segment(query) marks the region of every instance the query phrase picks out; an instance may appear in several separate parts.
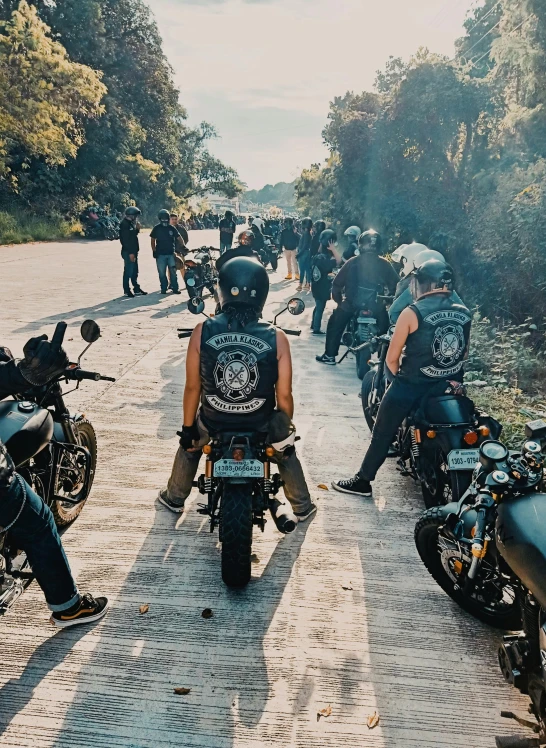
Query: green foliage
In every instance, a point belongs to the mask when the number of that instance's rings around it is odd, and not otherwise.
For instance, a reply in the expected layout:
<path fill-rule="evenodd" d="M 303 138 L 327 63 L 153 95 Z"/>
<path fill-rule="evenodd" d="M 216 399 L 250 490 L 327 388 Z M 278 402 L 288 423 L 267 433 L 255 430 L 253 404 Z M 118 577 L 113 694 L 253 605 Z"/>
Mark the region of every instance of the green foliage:
<path fill-rule="evenodd" d="M 18 244 L 36 241 L 52 241 L 67 238 L 72 235 L 78 233 L 78 225 L 64 219 L 59 216 L 51 216 L 47 217 L 20 212 L 10 213 L 0 210 L 0 244 Z"/>
<path fill-rule="evenodd" d="M 295 208 L 295 182 L 290 183 L 280 182 L 274 185 L 269 184 L 260 190 L 249 190 L 244 193 L 243 199 L 259 204 L 276 205 L 288 209 Z"/>

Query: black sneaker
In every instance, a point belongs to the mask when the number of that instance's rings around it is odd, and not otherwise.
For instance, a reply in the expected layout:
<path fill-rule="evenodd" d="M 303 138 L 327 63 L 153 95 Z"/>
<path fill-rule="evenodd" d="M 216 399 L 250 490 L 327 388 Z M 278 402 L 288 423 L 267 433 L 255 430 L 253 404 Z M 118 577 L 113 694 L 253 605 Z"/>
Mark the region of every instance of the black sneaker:
<path fill-rule="evenodd" d="M 137 295 L 148 295 L 148 292 L 147 292 L 140 288 L 136 289 L 134 289 L 134 294 Z"/>
<path fill-rule="evenodd" d="M 160 291 L 161 295 L 165 295 L 167 294 L 167 290 L 162 290 Z"/>
<path fill-rule="evenodd" d="M 131 291 L 130 290 L 124 293 L 125 296 L 130 298 L 134 298 L 135 294 Z"/>
<path fill-rule="evenodd" d="M 372 486 L 370 482 L 363 479 L 358 474 L 349 479 L 342 479 L 337 481 L 333 481 L 331 485 L 336 490 L 340 492 L 366 497 L 372 497 Z"/>
<path fill-rule="evenodd" d="M 318 330 L 312 330 L 312 334 L 317 335 L 325 335 L 326 333 L 324 331 Z"/>
<path fill-rule="evenodd" d="M 326 356 L 328 355 L 324 354 L 321 356 L 316 356 L 316 361 L 324 364 L 331 365 L 336 365 L 336 361 L 335 357 L 331 356 Z"/>
<path fill-rule="evenodd" d="M 95 598 L 89 594 L 84 594 L 78 603 L 71 608 L 60 612 L 54 612 L 49 621 L 58 628 L 66 628 L 78 625 L 95 622 L 102 618 L 107 613 L 109 606 L 107 597 L 99 597 Z"/>
<path fill-rule="evenodd" d="M 165 506 L 171 511 L 178 514 L 183 513 L 184 509 L 184 501 L 181 505 L 174 502 L 168 497 L 168 493 L 167 489 L 161 489 L 158 494 L 158 501 Z"/>
<path fill-rule="evenodd" d="M 175 295 L 180 295 L 181 293 L 181 291 L 179 290 L 173 290 L 173 292 L 171 292 Z"/>
<path fill-rule="evenodd" d="M 317 508 L 315 504 L 311 503 L 309 507 L 305 510 L 301 512 L 294 512 L 294 514 L 297 518 L 299 522 L 304 522 L 316 512 Z"/>

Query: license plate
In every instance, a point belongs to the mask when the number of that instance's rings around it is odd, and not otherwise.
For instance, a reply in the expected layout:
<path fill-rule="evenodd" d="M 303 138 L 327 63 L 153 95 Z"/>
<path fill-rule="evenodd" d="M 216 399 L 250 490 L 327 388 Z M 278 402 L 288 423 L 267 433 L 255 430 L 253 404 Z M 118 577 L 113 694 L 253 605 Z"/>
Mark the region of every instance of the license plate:
<path fill-rule="evenodd" d="M 448 455 L 448 466 L 450 470 L 465 470 L 469 471 L 474 469 L 476 463 L 479 462 L 479 449 L 457 449 L 451 451 Z"/>
<path fill-rule="evenodd" d="M 214 476 L 224 478 L 237 478 L 241 477 L 248 478 L 262 478 L 264 475 L 264 464 L 258 460 L 251 459 L 238 461 L 234 460 L 222 459 L 214 463 Z"/>
<path fill-rule="evenodd" d="M 360 324 L 364 324 L 375 325 L 377 322 L 375 318 L 367 317 L 358 317 L 357 322 Z"/>

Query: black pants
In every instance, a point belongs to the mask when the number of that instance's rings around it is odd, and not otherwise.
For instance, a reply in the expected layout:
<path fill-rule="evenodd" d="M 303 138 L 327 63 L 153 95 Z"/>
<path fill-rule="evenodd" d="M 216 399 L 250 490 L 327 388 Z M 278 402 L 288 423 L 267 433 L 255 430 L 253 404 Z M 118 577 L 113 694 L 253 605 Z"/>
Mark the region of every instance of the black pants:
<path fill-rule="evenodd" d="M 356 308 L 350 303 L 343 301 L 333 312 L 328 322 L 325 349 L 325 355 L 335 357 L 338 355 L 342 337 L 348 322 L 360 307 Z M 385 306 L 378 305 L 372 312 L 377 320 L 378 330 L 378 334 L 383 334 L 388 330 L 389 322 L 388 315 Z"/>
<path fill-rule="evenodd" d="M 371 481 L 375 479 L 377 472 L 387 457 L 390 446 L 400 425 L 418 403 L 438 382 L 433 381 L 420 384 L 410 383 L 396 377 L 382 400 L 374 427 L 370 444 L 359 471 L 359 475 L 366 480 Z"/>

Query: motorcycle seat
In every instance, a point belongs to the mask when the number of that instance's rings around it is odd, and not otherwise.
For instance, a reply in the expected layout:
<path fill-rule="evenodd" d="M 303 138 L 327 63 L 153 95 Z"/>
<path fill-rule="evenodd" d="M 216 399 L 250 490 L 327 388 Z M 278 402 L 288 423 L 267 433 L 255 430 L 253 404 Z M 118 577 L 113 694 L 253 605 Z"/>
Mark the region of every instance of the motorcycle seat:
<path fill-rule="evenodd" d="M 444 395 L 426 396 L 421 402 L 417 414 L 423 416 L 422 420 L 426 421 L 432 425 L 441 425 L 472 424 L 474 409 L 474 404 L 468 397 L 450 394 L 442 394 Z"/>

